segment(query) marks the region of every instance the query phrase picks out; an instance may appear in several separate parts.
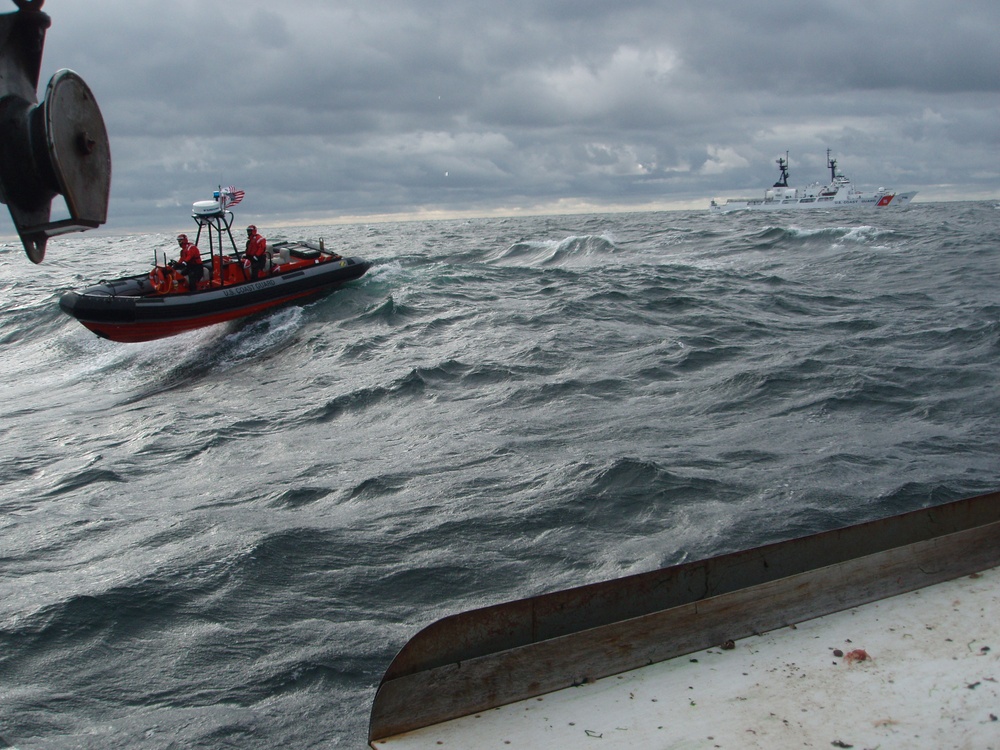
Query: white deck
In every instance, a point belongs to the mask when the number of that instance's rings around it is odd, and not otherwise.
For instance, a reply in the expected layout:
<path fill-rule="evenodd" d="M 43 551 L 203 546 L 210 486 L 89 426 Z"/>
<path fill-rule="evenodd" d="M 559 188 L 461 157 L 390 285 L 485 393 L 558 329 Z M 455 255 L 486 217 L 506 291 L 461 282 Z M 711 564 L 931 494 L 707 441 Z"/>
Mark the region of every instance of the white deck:
<path fill-rule="evenodd" d="M 373 747 L 389 750 L 460 748 L 565 748 L 687 750 L 723 748 L 967 748 L 971 750 L 1000 750 L 1000 567 L 736 642 L 734 650 L 713 648 L 619 675 L 376 742 Z M 833 655 L 837 648 L 846 654 L 861 648 L 872 658 L 855 662 Z"/>

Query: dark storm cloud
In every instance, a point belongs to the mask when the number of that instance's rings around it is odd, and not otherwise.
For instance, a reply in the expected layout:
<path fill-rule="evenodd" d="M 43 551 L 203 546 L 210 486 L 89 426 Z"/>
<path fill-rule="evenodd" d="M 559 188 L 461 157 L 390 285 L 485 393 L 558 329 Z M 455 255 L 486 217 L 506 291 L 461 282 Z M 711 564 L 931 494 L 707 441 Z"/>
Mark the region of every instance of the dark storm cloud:
<path fill-rule="evenodd" d="M 757 190 L 773 181 L 773 158 L 790 150 L 797 181 L 810 182 L 825 176 L 825 148 L 834 148 L 843 169 L 860 182 L 920 189 L 924 198 L 981 197 L 1000 193 L 1000 169 L 994 166 L 997 140 L 1000 6 L 993 2 L 763 2 L 685 3 L 542 0 L 490 3 L 437 0 L 231 2 L 110 0 L 94 3 L 48 0 L 44 9 L 54 20 L 46 44 L 42 84 L 57 67 L 73 67 L 92 85 L 108 124 L 114 157 L 112 222 L 161 224 L 182 219 L 188 205 L 221 183 L 246 188 L 245 210 L 261 217 L 315 218 L 437 209 L 465 211 L 563 206 L 689 202 L 704 206 L 713 195 Z"/>
<path fill-rule="evenodd" d="M 718 7 L 684 17 L 684 37 L 693 41 L 710 35 L 712 44 L 682 43 L 692 68 L 708 80 L 730 80 L 740 87 L 769 91 L 825 91 L 831 93 L 854 89 L 906 89 L 917 92 L 998 91 L 996 71 L 1000 62 L 1000 47 L 992 42 L 1000 16 L 994 3 L 955 3 L 882 2 L 858 3 L 799 3 L 735 4 L 722 10 Z"/>

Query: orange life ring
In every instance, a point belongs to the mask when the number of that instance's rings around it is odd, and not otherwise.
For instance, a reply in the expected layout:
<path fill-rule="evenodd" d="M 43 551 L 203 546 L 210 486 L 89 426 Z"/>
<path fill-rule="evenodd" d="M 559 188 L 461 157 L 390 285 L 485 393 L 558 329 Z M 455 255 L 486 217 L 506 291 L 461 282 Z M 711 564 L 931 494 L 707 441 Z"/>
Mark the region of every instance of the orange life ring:
<path fill-rule="evenodd" d="M 172 270 L 164 266 L 156 266 L 150 273 L 150 280 L 154 290 L 158 294 L 167 294 L 172 290 L 174 281 Z"/>

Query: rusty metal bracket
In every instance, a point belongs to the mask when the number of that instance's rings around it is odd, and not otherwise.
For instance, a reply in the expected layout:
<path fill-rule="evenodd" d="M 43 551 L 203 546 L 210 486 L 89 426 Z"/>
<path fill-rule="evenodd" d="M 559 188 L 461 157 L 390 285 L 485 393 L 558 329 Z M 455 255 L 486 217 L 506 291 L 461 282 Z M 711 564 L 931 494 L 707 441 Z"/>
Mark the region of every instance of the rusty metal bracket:
<path fill-rule="evenodd" d="M 92 93 L 81 77 L 71 70 L 60 70 L 49 81 L 43 102 L 38 104 L 37 91 L 45 34 L 52 22 L 41 10 L 44 0 L 13 0 L 20 10 L 14 13 L 0 15 L 0 201 L 6 203 L 27 255 L 32 262 L 39 263 L 44 257 L 47 240 L 53 236 L 95 228 L 106 222 L 110 190 L 111 169 L 110 146 L 102 115 Z M 57 194 L 64 197 L 71 218 L 51 221 L 51 203 Z"/>

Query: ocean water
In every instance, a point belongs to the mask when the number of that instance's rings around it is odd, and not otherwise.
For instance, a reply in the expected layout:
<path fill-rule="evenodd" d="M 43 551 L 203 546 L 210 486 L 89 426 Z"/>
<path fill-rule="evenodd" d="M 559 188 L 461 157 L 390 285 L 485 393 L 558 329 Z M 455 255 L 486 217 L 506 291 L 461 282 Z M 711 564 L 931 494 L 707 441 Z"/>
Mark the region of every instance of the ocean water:
<path fill-rule="evenodd" d="M 174 252 L 170 235 L 76 236 L 52 241 L 44 265 L 32 266 L 15 243 L 0 248 L 0 446 L 0 748 L 364 748 L 373 691 L 396 651 L 422 627 L 449 613 L 766 543 L 999 489 L 1000 205 L 981 203 L 915 204 L 905 211 L 711 216 L 705 211 L 420 222 L 277 230 L 266 235 L 318 239 L 375 264 L 365 277 L 325 297 L 249 319 L 141 345 L 101 341 L 57 309 L 62 291 L 148 268 L 155 248 Z"/>

